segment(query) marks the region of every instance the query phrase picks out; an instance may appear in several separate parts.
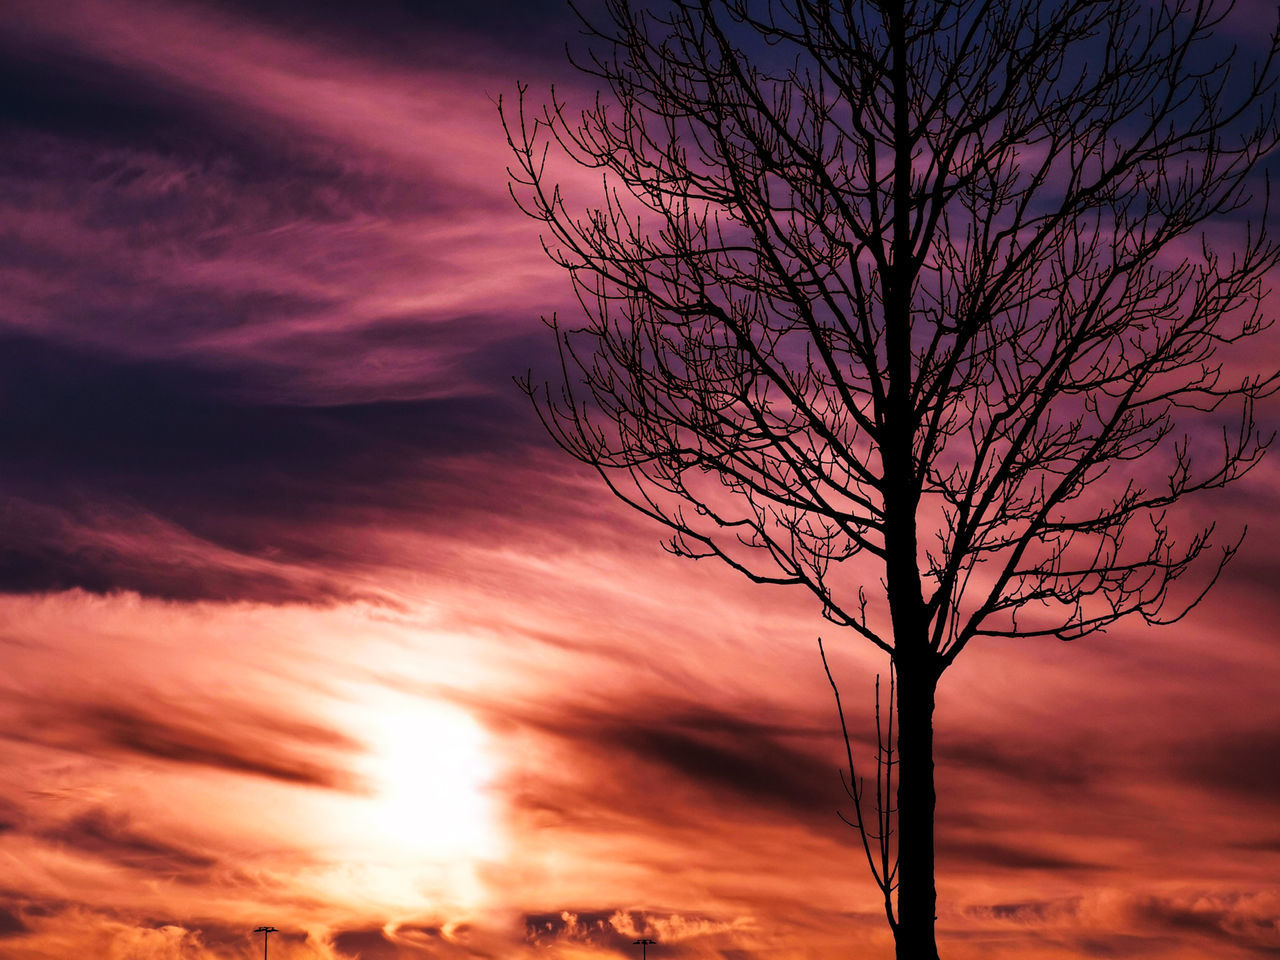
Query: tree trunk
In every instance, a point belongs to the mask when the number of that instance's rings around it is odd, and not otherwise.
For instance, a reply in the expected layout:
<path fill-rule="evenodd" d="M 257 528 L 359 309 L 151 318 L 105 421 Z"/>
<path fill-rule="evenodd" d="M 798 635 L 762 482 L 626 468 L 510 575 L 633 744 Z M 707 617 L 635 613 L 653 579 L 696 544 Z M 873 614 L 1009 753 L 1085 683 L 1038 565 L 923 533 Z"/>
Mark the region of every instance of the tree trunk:
<path fill-rule="evenodd" d="M 897 804 L 899 883 L 897 894 L 898 924 L 895 934 L 897 960 L 938 960 L 935 934 L 936 894 L 934 875 L 934 828 L 935 802 L 933 744 L 933 717 L 937 676 L 936 666 L 927 655 L 897 658 L 898 787 Z"/>

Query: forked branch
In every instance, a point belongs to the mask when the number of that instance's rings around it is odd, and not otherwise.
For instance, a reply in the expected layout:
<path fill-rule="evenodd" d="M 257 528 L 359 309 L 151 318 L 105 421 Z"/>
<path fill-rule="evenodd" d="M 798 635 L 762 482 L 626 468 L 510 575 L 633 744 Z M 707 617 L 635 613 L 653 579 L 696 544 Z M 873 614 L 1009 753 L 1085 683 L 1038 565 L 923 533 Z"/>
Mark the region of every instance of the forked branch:
<path fill-rule="evenodd" d="M 896 932 L 898 923 L 892 896 L 897 887 L 898 859 L 894 840 L 895 830 L 894 779 L 896 766 L 894 725 L 895 713 L 896 670 L 891 660 L 889 674 L 888 704 L 882 718 L 880 680 L 877 674 L 875 684 L 876 767 L 875 790 L 875 826 L 869 826 L 863 811 L 864 780 L 856 774 L 852 743 L 838 687 L 826 656 L 822 639 L 818 638 L 820 656 L 835 699 L 846 755 L 847 771 L 841 771 L 842 786 L 853 805 L 853 820 L 838 810 L 836 816 L 858 832 L 871 873 L 882 894 L 886 918 L 891 928 Z"/>

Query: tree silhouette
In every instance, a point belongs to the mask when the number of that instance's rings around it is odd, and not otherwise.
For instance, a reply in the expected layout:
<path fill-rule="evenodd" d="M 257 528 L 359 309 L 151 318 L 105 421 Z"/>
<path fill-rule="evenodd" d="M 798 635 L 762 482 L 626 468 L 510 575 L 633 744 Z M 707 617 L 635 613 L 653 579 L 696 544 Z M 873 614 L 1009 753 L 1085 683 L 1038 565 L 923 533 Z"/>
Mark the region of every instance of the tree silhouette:
<path fill-rule="evenodd" d="M 515 158 L 512 191 L 524 211 L 544 224 L 544 245 L 571 277 L 585 320 L 550 319 L 563 369 L 557 386 L 521 381 L 556 443 L 598 472 L 613 493 L 672 532 L 666 548 L 686 558 L 716 557 L 756 582 L 802 585 L 815 595 L 827 620 L 885 651 L 892 663 L 896 725 L 888 737 L 896 772 L 896 838 L 872 864 L 901 959 L 935 959 L 933 711 L 938 677 L 979 636 L 1082 638 L 1130 616 L 1168 624 L 1200 600 L 1238 544 L 1212 545 L 1213 524 L 1187 532 L 1167 509 L 1188 495 L 1232 482 L 1257 462 L 1265 447 L 1252 410 L 1276 378 L 1232 371 L 1240 343 L 1267 328 L 1263 279 L 1280 255 L 1266 228 L 1270 195 L 1259 164 L 1279 140 L 1273 89 L 1275 40 L 1247 67 L 1215 37 L 1230 3 L 976 0 L 914 2 L 674 0 L 656 11 L 607 0 L 600 25 L 584 21 L 589 53 L 573 62 L 603 90 L 584 110 L 552 93 L 549 106 L 528 108 L 526 87 L 502 115 Z M 603 192 L 578 214 L 555 171 L 596 170 Z M 1197 569 L 1188 596 L 1170 586 Z"/>

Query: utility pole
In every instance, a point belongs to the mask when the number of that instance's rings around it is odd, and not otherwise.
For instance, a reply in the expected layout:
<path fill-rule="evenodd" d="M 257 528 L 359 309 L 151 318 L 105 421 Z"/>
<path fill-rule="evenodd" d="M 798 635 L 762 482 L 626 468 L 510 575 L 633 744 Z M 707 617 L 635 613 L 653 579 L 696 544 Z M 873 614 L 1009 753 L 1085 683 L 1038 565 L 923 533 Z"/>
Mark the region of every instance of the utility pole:
<path fill-rule="evenodd" d="M 262 933 L 264 940 L 264 949 L 263 956 L 264 960 L 267 960 L 268 942 L 268 937 L 270 933 L 278 932 L 277 928 L 269 926 L 261 926 L 253 931 L 255 933 Z"/>
<path fill-rule="evenodd" d="M 647 960 L 647 945 L 656 945 L 656 941 L 652 939 L 642 938 L 643 939 L 638 939 L 633 942 L 634 944 L 642 946 L 642 960 Z"/>

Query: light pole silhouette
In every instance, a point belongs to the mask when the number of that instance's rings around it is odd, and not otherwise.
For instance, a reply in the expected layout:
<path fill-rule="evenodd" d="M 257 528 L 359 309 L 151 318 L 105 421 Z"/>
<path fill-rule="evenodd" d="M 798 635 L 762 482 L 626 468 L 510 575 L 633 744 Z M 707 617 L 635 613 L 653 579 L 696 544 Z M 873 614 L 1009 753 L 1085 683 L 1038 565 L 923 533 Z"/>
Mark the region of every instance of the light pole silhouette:
<path fill-rule="evenodd" d="M 268 942 L 268 937 L 270 933 L 279 932 L 276 928 L 269 926 L 261 926 L 252 932 L 257 933 L 262 932 L 264 939 L 264 952 L 263 954 L 264 960 L 267 960 Z"/>
<path fill-rule="evenodd" d="M 643 939 L 638 939 L 633 942 L 634 944 L 642 946 L 642 960 L 647 960 L 647 945 L 656 945 L 656 941 L 652 939 L 642 938 Z"/>

